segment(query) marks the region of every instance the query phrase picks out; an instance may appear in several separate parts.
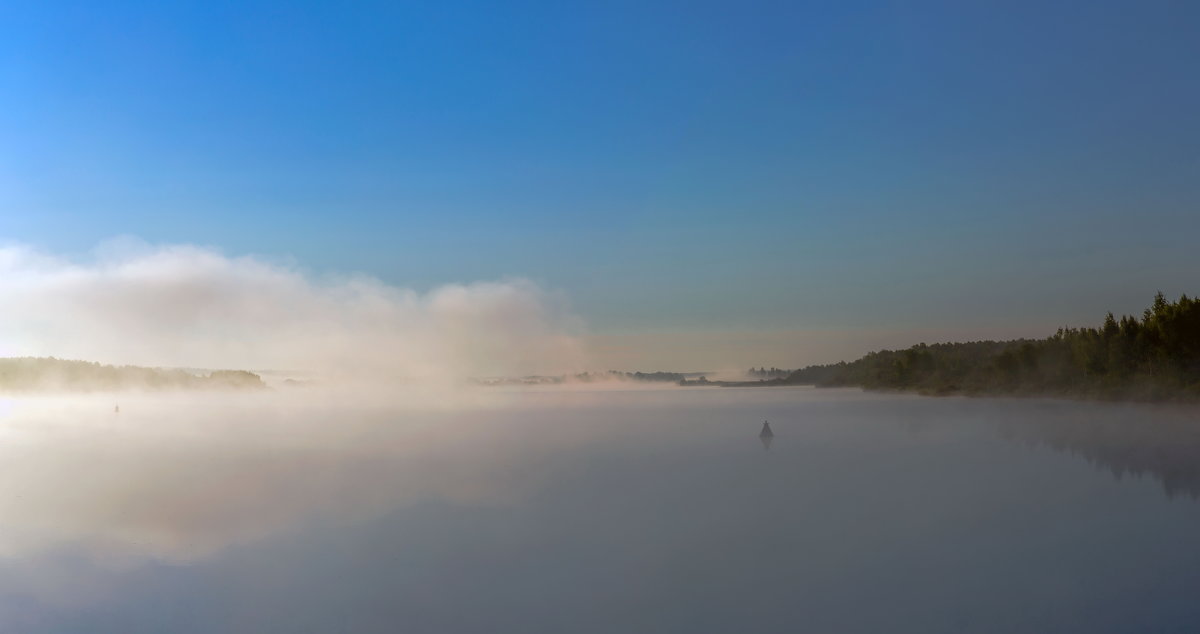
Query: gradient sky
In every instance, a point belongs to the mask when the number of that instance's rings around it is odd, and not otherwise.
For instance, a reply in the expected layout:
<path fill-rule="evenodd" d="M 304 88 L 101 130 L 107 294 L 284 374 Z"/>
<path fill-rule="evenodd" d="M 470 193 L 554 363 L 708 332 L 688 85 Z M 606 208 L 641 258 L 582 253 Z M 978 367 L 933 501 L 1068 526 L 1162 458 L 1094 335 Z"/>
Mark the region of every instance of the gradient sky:
<path fill-rule="evenodd" d="M 171 2 L 6 2 L 0 10 L 0 238 L 60 253 L 83 253 L 111 236 L 134 235 L 151 242 L 209 244 L 230 253 L 293 258 L 313 273 L 364 271 L 391 283 L 425 289 L 444 283 L 519 276 L 564 293 L 597 335 L 638 337 L 666 332 L 734 341 L 759 334 L 840 332 L 1008 335 L 1013 332 L 1048 333 L 1059 324 L 1097 323 L 1105 311 L 1140 312 L 1156 291 L 1200 293 L 1200 3 L 1192 2 L 690 2 Z"/>

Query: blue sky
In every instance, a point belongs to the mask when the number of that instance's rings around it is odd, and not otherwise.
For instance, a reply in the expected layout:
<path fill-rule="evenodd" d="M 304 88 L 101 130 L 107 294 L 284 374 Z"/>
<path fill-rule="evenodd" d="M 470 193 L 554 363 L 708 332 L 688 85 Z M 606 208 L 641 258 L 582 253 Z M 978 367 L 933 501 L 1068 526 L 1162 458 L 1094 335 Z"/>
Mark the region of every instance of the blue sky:
<path fill-rule="evenodd" d="M 229 253 L 292 257 L 314 273 L 362 271 L 418 290 L 446 283 L 519 276 L 563 292 L 597 333 L 970 329 L 983 333 L 1098 321 L 1105 310 L 1140 312 L 1155 291 L 1200 293 L 1200 71 L 1200 4 L 1189 2 L 608 2 L 582 3 L 16 2 L 0 8 L 0 238 L 69 255 L 117 235 L 216 246 Z"/>

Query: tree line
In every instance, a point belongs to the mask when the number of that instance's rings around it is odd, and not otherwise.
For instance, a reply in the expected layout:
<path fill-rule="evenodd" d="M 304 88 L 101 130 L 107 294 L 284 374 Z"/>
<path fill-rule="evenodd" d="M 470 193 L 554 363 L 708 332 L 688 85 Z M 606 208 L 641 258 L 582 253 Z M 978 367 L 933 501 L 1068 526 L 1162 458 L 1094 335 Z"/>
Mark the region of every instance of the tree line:
<path fill-rule="evenodd" d="M 180 389 L 225 389 L 262 388 L 266 385 L 257 374 L 236 370 L 219 370 L 204 374 L 193 374 L 183 370 L 127 366 L 104 365 L 93 362 L 34 357 L 0 358 L 0 390 L 13 392 L 49 390 L 98 391 L 133 389 L 157 390 Z"/>
<path fill-rule="evenodd" d="M 1160 291 L 1140 318 L 1127 315 L 1117 319 L 1110 311 L 1099 328 L 1062 328 L 1046 339 L 928 344 L 922 343 L 907 349 L 877 351 L 851 362 L 810 366 L 794 371 L 779 383 L 795 385 L 858 386 L 870 389 L 910 390 L 930 394 L 1027 394 L 1130 399 L 1200 399 L 1200 300 L 1183 295 L 1176 301 L 1168 301 Z"/>
<path fill-rule="evenodd" d="M 751 377 L 761 379 L 769 379 L 784 378 L 796 371 L 774 367 L 768 368 L 763 367 L 755 368 L 751 367 L 747 374 Z"/>

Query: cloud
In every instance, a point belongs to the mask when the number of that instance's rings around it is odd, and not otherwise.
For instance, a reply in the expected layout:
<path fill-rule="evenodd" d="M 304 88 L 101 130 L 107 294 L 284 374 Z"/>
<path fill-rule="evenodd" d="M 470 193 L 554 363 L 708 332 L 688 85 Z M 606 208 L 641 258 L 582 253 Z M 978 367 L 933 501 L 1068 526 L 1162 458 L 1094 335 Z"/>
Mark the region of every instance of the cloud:
<path fill-rule="evenodd" d="M 563 372 L 581 367 L 580 320 L 570 312 L 564 299 L 522 278 L 448 285 L 424 293 L 393 286 L 366 275 L 314 278 L 293 265 L 250 256 L 232 257 L 210 248 L 188 245 L 155 246 L 127 239 L 103 245 L 82 259 L 59 256 L 25 246 L 0 247 L 0 356 L 53 356 L 129 364 L 191 367 L 306 370 L 344 376 L 419 379 L 450 379 L 481 375 Z"/>

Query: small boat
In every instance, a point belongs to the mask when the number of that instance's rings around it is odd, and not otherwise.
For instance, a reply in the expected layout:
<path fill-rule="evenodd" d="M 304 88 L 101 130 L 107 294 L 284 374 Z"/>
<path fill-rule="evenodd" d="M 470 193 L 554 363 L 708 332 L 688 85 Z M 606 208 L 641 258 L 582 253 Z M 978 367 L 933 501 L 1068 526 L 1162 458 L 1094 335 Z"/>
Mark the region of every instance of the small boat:
<path fill-rule="evenodd" d="M 114 413 L 120 413 L 120 410 L 119 405 L 115 405 L 114 408 Z"/>

